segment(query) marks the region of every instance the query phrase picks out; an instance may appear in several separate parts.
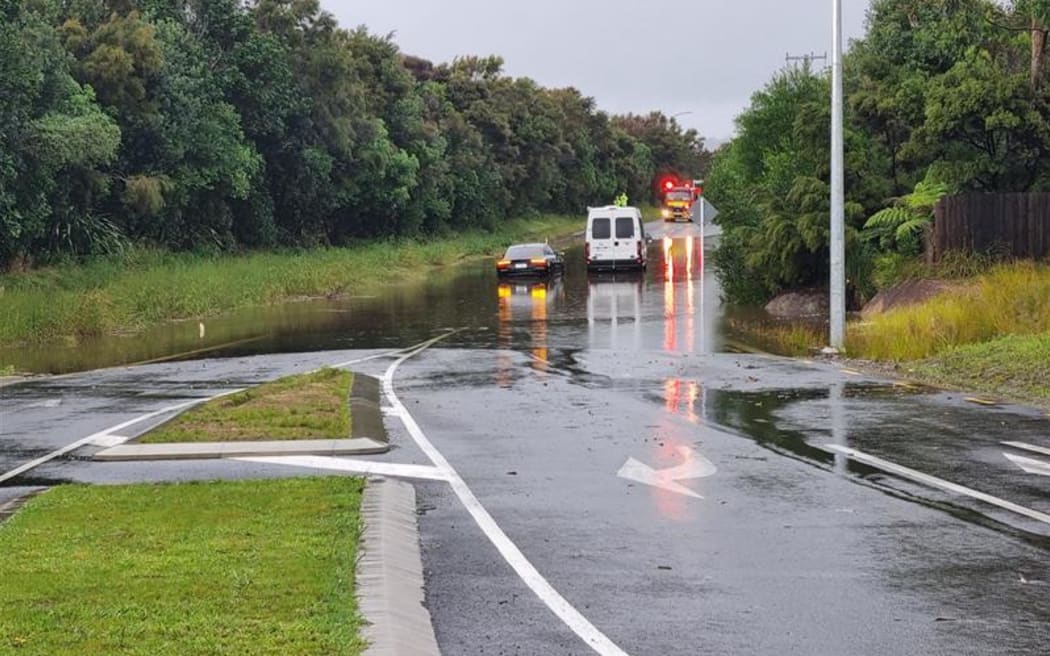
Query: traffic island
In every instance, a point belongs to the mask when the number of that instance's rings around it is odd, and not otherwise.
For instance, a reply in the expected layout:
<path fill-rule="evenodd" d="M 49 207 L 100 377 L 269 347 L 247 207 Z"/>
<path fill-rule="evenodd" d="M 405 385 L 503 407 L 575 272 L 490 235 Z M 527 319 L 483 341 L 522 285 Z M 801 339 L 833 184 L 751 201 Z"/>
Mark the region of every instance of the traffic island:
<path fill-rule="evenodd" d="M 114 446 L 97 452 L 93 459 L 103 461 L 184 460 L 254 457 L 318 455 L 323 456 L 373 455 L 390 450 L 379 402 L 379 382 L 373 378 L 341 370 L 327 368 L 312 373 L 288 377 L 209 401 L 178 415 L 141 436 L 132 443 Z"/>
<path fill-rule="evenodd" d="M 0 653 L 151 656 L 158 653 L 297 654 L 360 655 L 366 646 L 356 596 L 363 480 L 343 477 L 157 485 L 103 486 L 59 486 L 33 498 L 0 528 Z"/>

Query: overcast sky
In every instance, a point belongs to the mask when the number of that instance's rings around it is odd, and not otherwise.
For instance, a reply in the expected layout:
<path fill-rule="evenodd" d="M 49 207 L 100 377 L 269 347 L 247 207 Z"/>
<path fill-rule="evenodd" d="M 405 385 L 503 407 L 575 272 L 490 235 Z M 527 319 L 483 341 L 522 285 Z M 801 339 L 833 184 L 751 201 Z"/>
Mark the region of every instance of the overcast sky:
<path fill-rule="evenodd" d="M 395 33 L 395 40 L 404 52 L 436 61 L 447 61 L 459 55 L 502 55 L 508 74 L 530 77 L 548 87 L 572 86 L 595 98 L 602 109 L 614 113 L 662 110 L 669 114 L 692 112 L 678 117 L 679 122 L 717 140 L 733 135 L 733 118 L 747 106 L 750 95 L 766 83 L 774 72 L 784 66 L 785 54 L 824 53 L 830 49 L 832 3 L 828 0 L 703 0 L 661 3 L 621 0 L 537 0 L 510 2 L 495 0 L 321 0 L 347 29 L 363 24 L 377 34 Z M 861 36 L 868 0 L 843 0 L 846 38 Z"/>

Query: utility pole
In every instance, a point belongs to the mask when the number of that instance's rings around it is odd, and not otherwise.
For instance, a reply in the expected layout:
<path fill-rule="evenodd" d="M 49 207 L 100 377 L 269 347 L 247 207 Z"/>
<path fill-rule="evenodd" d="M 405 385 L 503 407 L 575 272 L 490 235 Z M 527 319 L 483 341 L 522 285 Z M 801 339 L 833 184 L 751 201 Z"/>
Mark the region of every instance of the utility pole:
<path fill-rule="evenodd" d="M 840 352 L 845 348 L 845 218 L 843 108 L 842 0 L 833 0 L 832 106 L 831 145 L 830 254 L 830 348 Z"/>
<path fill-rule="evenodd" d="M 802 62 L 807 69 L 815 61 L 820 61 L 827 62 L 827 54 L 819 55 L 812 53 L 798 56 L 794 56 L 789 53 L 785 55 L 785 63 L 789 66 L 794 63 Z"/>

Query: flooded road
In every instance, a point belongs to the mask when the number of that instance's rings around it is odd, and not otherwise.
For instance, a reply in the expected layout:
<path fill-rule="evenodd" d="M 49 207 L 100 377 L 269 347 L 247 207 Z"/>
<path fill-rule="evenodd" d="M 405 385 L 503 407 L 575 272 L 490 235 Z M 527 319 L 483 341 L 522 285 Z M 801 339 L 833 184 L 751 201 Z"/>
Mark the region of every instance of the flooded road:
<path fill-rule="evenodd" d="M 552 281 L 498 281 L 489 261 L 438 271 L 423 283 L 394 288 L 385 298 L 315 301 L 250 311 L 204 324 L 163 328 L 181 338 L 134 338 L 139 360 L 210 348 L 175 361 L 26 381 L 0 393 L 0 471 L 14 471 L 33 458 L 45 460 L 0 485 L 0 502 L 27 489 L 68 481 L 99 484 L 251 478 L 331 474 L 323 458 L 299 465 L 229 460 L 116 463 L 89 459 L 111 439 L 131 439 L 167 415 L 164 408 L 322 366 L 346 366 L 384 380 L 383 407 L 392 450 L 372 460 L 394 467 L 441 468 L 448 480 L 407 476 L 417 487 L 428 604 L 443 652 L 572 655 L 819 654 L 944 655 L 1043 654 L 1050 638 L 1050 478 L 1016 464 L 1050 456 L 1050 418 L 1028 408 L 976 406 L 949 392 L 904 385 L 849 371 L 830 361 L 813 362 L 738 352 L 695 226 L 651 226 L 650 269 L 642 275 L 588 276 L 578 249 L 568 248 L 566 276 Z M 104 349 L 41 350 L 33 357 L 57 370 L 119 353 L 119 337 Z M 550 611 L 568 605 L 618 648 L 591 651 L 590 632 Z M 440 337 L 445 329 L 458 330 L 427 350 L 396 351 Z M 563 596 L 563 604 L 536 590 L 538 578 Z M 535 574 L 521 575 L 524 559 Z"/>
<path fill-rule="evenodd" d="M 213 318 L 165 324 L 135 335 L 113 336 L 70 344 L 52 344 L 0 350 L 0 362 L 13 364 L 17 370 L 56 374 L 157 361 L 353 349 L 392 348 L 426 339 L 437 329 L 452 327 L 463 329 L 448 344 L 461 347 L 527 349 L 540 356 L 552 349 L 619 348 L 690 353 L 722 351 L 726 349 L 718 284 L 703 248 L 703 240 L 696 225 L 653 223 L 646 227 L 652 237 L 649 270 L 640 273 L 589 275 L 585 267 L 582 243 L 574 242 L 566 251 L 567 271 L 554 280 L 499 280 L 489 258 L 431 271 L 424 280 L 391 286 L 382 297 L 308 300 L 267 307 L 254 307 Z"/>

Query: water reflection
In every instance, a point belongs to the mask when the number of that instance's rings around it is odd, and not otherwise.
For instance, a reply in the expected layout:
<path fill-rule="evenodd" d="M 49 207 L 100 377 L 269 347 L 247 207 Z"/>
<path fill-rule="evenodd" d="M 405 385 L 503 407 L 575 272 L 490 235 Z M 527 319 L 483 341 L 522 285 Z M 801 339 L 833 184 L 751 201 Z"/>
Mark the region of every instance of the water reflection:
<path fill-rule="evenodd" d="M 642 273 L 621 273 L 617 274 L 591 274 L 588 280 L 587 307 L 588 343 L 593 348 L 641 350 L 643 342 L 643 289 L 644 277 Z"/>
<path fill-rule="evenodd" d="M 662 241 L 662 277 L 664 308 L 664 332 L 663 349 L 668 352 L 707 352 L 706 335 L 713 327 L 706 323 L 705 290 L 706 285 L 703 252 L 697 237 L 690 236 L 676 239 L 665 237 Z"/>
<path fill-rule="evenodd" d="M 702 241 L 697 237 L 677 237 L 656 242 L 651 248 L 649 269 L 646 273 L 588 276 L 581 246 L 568 250 L 563 281 L 498 281 L 488 260 L 429 271 L 426 277 L 385 287 L 380 295 L 311 300 L 243 309 L 223 316 L 204 319 L 205 331 L 196 320 L 164 324 L 135 335 L 113 336 L 70 343 L 0 349 L 0 366 L 11 364 L 28 371 L 59 373 L 161 359 L 184 359 L 327 350 L 395 348 L 422 341 L 449 327 L 466 328 L 442 346 L 520 350 L 532 355 L 537 368 L 542 369 L 552 350 L 587 348 L 684 353 L 713 352 L 720 348 L 717 281 L 705 272 Z"/>
<path fill-rule="evenodd" d="M 497 346 L 501 350 L 497 360 L 497 383 L 503 387 L 510 387 L 514 367 L 510 352 L 519 343 L 515 334 L 516 329 L 524 329 L 527 333 L 528 353 L 531 359 L 531 369 L 545 376 L 549 368 L 549 319 L 557 305 L 564 300 L 565 293 L 562 279 L 501 282 L 497 287 L 498 311 Z"/>

